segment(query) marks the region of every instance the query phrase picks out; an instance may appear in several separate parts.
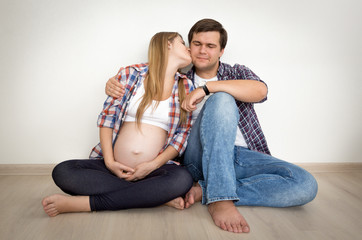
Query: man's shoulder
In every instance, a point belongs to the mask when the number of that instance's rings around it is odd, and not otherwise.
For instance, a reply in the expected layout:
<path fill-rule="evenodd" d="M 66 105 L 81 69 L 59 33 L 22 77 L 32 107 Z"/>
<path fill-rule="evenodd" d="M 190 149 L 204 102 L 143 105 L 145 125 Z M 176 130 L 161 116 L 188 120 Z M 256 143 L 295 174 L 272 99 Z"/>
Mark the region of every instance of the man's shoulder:
<path fill-rule="evenodd" d="M 131 76 L 135 76 L 144 75 L 148 70 L 148 63 L 142 63 L 138 64 L 135 64 L 120 68 L 117 74 L 117 78 L 120 79 L 127 79 Z"/>
<path fill-rule="evenodd" d="M 248 69 L 246 66 L 238 64 L 234 64 L 233 66 L 229 64 L 220 62 L 218 73 L 220 79 L 231 79 L 238 78 L 240 74 L 241 73 Z"/>
<path fill-rule="evenodd" d="M 249 69 L 244 65 L 240 65 L 242 64 L 235 63 L 233 66 L 227 63 L 221 62 L 220 63 L 220 70 L 223 69 L 225 71 L 229 71 L 238 70 Z"/>

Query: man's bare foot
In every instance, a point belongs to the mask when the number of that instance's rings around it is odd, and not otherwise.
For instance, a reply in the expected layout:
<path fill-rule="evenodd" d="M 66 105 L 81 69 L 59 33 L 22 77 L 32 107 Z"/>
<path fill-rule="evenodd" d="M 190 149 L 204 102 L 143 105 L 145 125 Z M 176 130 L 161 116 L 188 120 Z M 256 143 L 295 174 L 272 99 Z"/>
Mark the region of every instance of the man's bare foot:
<path fill-rule="evenodd" d="M 165 205 L 171 207 L 181 210 L 183 210 L 185 206 L 185 202 L 183 198 L 182 197 L 178 197 L 178 198 L 172 200 L 166 203 Z"/>
<path fill-rule="evenodd" d="M 69 196 L 57 194 L 54 194 L 43 199 L 42 202 L 43 208 L 46 213 L 51 217 L 53 217 L 61 213 L 72 212 L 82 212 L 91 211 L 90 207 L 89 198 L 88 196 Z"/>
<path fill-rule="evenodd" d="M 197 182 L 189 191 L 186 195 L 185 200 L 185 208 L 189 208 L 190 207 L 196 202 L 197 202 L 201 201 L 202 197 L 202 191 L 201 187 Z"/>
<path fill-rule="evenodd" d="M 226 231 L 237 233 L 248 233 L 250 230 L 249 226 L 244 218 L 239 212 L 232 201 L 218 201 L 220 202 L 215 202 L 208 205 L 208 209 L 211 216 L 212 217 L 215 224 L 222 229 Z"/>

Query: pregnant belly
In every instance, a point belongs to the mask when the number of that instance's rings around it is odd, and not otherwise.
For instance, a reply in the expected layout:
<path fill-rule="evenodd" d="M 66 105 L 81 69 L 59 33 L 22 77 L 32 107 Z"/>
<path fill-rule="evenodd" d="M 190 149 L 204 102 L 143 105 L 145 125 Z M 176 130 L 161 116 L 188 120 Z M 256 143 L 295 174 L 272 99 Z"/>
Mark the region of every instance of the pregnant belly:
<path fill-rule="evenodd" d="M 124 122 L 120 130 L 118 137 L 114 146 L 114 154 L 115 160 L 129 167 L 133 168 L 139 164 L 143 162 L 150 161 L 157 157 L 158 154 L 164 145 L 167 137 L 167 132 L 162 128 L 147 124 L 141 123 L 139 128 L 135 122 Z"/>

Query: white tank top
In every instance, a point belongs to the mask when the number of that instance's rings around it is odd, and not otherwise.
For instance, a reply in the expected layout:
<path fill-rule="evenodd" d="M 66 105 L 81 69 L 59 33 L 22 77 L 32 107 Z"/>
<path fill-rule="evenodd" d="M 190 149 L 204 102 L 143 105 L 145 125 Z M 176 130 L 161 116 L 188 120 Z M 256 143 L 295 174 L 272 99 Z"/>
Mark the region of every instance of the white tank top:
<path fill-rule="evenodd" d="M 160 101 L 156 109 L 155 107 L 157 102 L 154 100 L 151 105 L 151 106 L 146 109 L 141 119 L 142 123 L 150 124 L 161 128 L 167 131 L 170 129 L 168 124 L 169 120 L 168 113 L 169 115 L 169 103 L 171 97 L 163 101 Z M 137 110 L 145 92 L 143 81 L 137 90 L 135 96 L 131 99 L 130 103 L 125 120 L 125 122 L 136 122 L 136 116 Z"/>

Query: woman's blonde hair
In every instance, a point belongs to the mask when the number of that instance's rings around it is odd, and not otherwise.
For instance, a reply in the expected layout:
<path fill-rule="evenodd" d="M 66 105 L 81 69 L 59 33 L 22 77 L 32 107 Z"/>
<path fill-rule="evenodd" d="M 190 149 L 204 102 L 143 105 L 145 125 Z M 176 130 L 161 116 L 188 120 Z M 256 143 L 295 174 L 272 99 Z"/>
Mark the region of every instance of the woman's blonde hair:
<path fill-rule="evenodd" d="M 149 67 L 147 75 L 145 81 L 146 82 L 145 93 L 142 100 L 139 105 L 136 115 L 136 122 L 139 127 L 140 125 L 141 119 L 146 109 L 151 106 L 153 100 L 156 100 L 157 102 L 155 107 L 157 107 L 162 97 L 163 93 L 164 86 L 164 82 L 168 60 L 168 43 L 171 42 L 172 43 L 178 36 L 182 38 L 180 34 L 176 32 L 159 32 L 153 36 L 150 42 L 148 52 L 148 59 Z M 182 79 L 180 79 L 178 83 L 178 91 L 180 102 L 180 104 L 185 97 L 185 87 Z M 181 124 L 186 122 L 186 112 L 181 108 Z"/>

